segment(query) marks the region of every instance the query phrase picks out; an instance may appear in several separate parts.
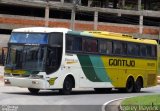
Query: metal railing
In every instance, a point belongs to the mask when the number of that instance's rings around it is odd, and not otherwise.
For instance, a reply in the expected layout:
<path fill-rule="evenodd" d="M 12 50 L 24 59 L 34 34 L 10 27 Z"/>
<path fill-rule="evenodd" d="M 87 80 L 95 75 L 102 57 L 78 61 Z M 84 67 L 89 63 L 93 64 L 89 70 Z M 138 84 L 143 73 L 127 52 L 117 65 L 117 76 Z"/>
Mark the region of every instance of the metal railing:
<path fill-rule="evenodd" d="M 64 3 L 69 3 L 73 4 L 74 2 L 75 1 L 79 1 L 78 5 L 93 7 L 108 8 L 120 9 L 131 10 L 138 10 L 138 2 L 132 1 L 128 1 L 126 0 L 125 4 L 122 3 L 122 0 L 118 0 L 116 3 L 112 1 L 112 2 L 109 0 L 104 1 L 96 0 L 86 0 L 86 4 L 88 1 L 88 5 L 82 3 L 82 1 L 80 4 L 80 0 L 67 0 L 63 0 Z M 145 4 L 146 3 L 142 3 L 141 6 L 141 10 L 147 10 L 160 11 L 160 1 L 156 1 L 158 2 L 153 2 Z M 48 2 L 46 1 L 53 2 L 63 2 L 60 0 L 16 0 L 18 1 L 33 2 Z"/>

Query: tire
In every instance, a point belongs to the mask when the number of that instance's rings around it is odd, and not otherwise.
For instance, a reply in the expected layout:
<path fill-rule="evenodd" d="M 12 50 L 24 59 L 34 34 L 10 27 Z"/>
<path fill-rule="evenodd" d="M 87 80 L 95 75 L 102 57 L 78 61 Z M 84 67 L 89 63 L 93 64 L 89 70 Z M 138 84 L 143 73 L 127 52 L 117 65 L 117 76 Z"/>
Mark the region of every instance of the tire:
<path fill-rule="evenodd" d="M 142 79 L 140 78 L 138 78 L 135 83 L 134 88 L 134 92 L 139 93 L 140 92 L 143 85 Z"/>
<path fill-rule="evenodd" d="M 109 93 L 110 92 L 112 88 L 94 88 L 95 92 L 98 93 Z"/>
<path fill-rule="evenodd" d="M 28 89 L 30 93 L 35 95 L 38 94 L 40 89 L 30 88 L 28 88 Z"/>
<path fill-rule="evenodd" d="M 131 77 L 130 76 L 127 80 L 125 91 L 126 93 L 130 93 L 133 92 L 134 88 L 134 79 Z"/>
<path fill-rule="evenodd" d="M 63 85 L 63 89 L 60 90 L 60 93 L 64 95 L 69 95 L 71 93 L 73 86 L 73 82 L 71 78 L 69 77 L 67 77 L 64 81 Z"/>

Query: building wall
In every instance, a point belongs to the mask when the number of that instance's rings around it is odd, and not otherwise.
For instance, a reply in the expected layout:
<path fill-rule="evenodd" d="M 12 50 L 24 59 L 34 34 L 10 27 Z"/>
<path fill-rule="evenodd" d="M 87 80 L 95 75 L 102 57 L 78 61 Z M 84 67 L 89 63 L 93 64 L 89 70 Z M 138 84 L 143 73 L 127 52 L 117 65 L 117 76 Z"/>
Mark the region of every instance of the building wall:
<path fill-rule="evenodd" d="M 54 9 L 61 10 L 69 10 L 69 14 L 66 16 L 70 15 L 71 16 L 72 14 L 73 8 L 73 4 L 66 4 L 63 2 L 61 3 L 60 1 L 65 1 L 63 0 L 59 0 L 59 4 L 58 2 L 55 3 L 54 0 L 48 4 L 49 3 L 44 0 L 39 0 L 39 2 L 36 0 L 29 0 L 24 2 L 23 0 L 15 0 L 14 2 L 11 0 L 0 0 L 0 6 L 3 6 L 0 11 L 0 30 L 3 29 L 11 30 L 15 28 L 25 27 L 36 26 L 41 26 L 58 27 L 62 27 L 71 28 L 71 22 L 70 18 L 72 18 L 72 17 L 67 17 L 70 19 L 50 18 L 51 14 L 53 15 L 54 15 L 54 10 L 53 13 L 48 13 L 51 12 L 53 8 Z M 99 30 L 116 32 L 121 33 L 127 33 L 132 34 L 137 36 L 135 37 L 139 37 L 143 35 L 145 35 L 142 37 L 149 38 L 158 39 L 160 28 L 156 26 L 144 26 L 143 24 L 143 20 L 139 20 L 141 16 L 147 17 L 151 17 L 156 18 L 160 17 L 160 13 L 159 11 L 155 11 L 137 10 L 136 11 L 116 9 L 106 8 L 93 7 L 81 6 L 77 6 L 75 11 L 84 12 L 91 12 L 94 20 L 92 21 L 81 21 L 75 20 L 75 30 L 95 30 L 93 29 Z M 112 14 L 113 14 L 117 16 L 126 15 L 134 16 L 138 17 L 137 24 L 137 25 L 126 24 L 114 23 L 104 22 L 98 21 L 98 16 L 99 18 L 100 12 L 102 16 L 104 12 L 107 15 Z M 8 11 L 7 9 L 12 6 L 13 10 L 14 10 L 12 14 L 12 10 Z M 14 9 L 19 9 L 20 7 L 20 12 L 15 11 Z M 132 17 L 127 18 L 132 20 Z M 97 15 L 94 13 L 98 11 Z M 46 26 L 46 21 L 48 21 L 47 25 Z M 27 15 L 24 15 L 26 11 Z M 142 29 L 142 34 L 140 30 L 140 29 Z M 33 15 L 37 13 L 39 14 L 35 15 Z M 38 16 L 39 17 L 34 17 L 34 16 Z M 38 15 L 42 13 L 40 16 Z M 65 15 L 61 15 L 59 16 L 63 16 Z M 117 21 L 120 19 L 116 19 Z M 41 9 L 36 9 L 39 8 Z M 33 14 L 28 14 L 31 13 Z"/>
<path fill-rule="evenodd" d="M 15 28 L 20 27 L 38 26 L 45 26 L 45 20 L 43 18 L 35 17 L 30 17 L 18 16 L 2 15 L 1 13 L 0 18 L 0 25 L 6 24 L 9 25 L 8 27 L 14 26 Z M 139 33 L 139 25 L 128 25 L 124 24 L 106 23 L 98 23 L 97 30 L 109 31 L 121 33 Z M 49 19 L 49 27 L 61 27 L 70 28 L 70 20 L 54 19 Z M 76 21 L 75 24 L 75 30 L 94 30 L 94 23 L 92 22 L 80 21 Z M 159 35 L 159 28 L 157 27 L 148 26 L 144 26 L 143 29 L 143 34 Z"/>

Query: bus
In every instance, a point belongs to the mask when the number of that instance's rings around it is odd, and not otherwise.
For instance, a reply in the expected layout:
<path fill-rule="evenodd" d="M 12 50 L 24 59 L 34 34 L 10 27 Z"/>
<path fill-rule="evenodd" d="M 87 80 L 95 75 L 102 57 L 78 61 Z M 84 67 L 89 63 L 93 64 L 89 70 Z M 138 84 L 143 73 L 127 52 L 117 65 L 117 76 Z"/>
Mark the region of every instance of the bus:
<path fill-rule="evenodd" d="M 8 53 L 5 65 L 4 81 L 5 85 L 10 86 L 16 86 L 26 88 L 30 91 L 31 94 L 38 94 L 40 90 L 58 90 L 63 94 L 70 94 L 73 88 L 93 88 L 97 92 L 107 92 L 113 89 L 118 89 L 118 90 L 130 93 L 133 92 L 140 92 L 141 88 L 155 86 L 157 83 L 158 60 L 157 57 L 157 43 L 155 40 L 141 39 L 136 39 L 129 35 L 125 34 L 102 31 L 73 31 L 69 29 L 63 28 L 32 27 L 26 28 L 13 29 L 8 45 Z"/>

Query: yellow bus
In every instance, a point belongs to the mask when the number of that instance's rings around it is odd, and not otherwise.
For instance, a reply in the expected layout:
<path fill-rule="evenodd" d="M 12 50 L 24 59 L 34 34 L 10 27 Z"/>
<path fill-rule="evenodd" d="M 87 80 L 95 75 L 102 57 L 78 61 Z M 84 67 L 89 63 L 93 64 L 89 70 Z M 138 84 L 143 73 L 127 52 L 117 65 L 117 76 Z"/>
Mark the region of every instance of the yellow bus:
<path fill-rule="evenodd" d="M 156 78 L 158 69 L 157 50 L 157 43 L 155 40 L 139 39 L 135 39 L 129 35 L 117 33 L 101 31 L 72 31 L 68 29 L 62 28 L 55 28 L 36 27 L 28 28 L 13 29 L 10 40 L 8 44 L 8 54 L 5 67 L 5 74 L 4 81 L 6 85 L 24 87 L 29 89 L 32 94 L 37 94 L 39 90 L 48 89 L 55 89 L 59 90 L 63 94 L 70 94 L 73 88 L 94 88 L 98 92 L 106 92 L 114 88 L 127 92 L 140 92 L 141 88 L 155 86 L 157 82 Z"/>

